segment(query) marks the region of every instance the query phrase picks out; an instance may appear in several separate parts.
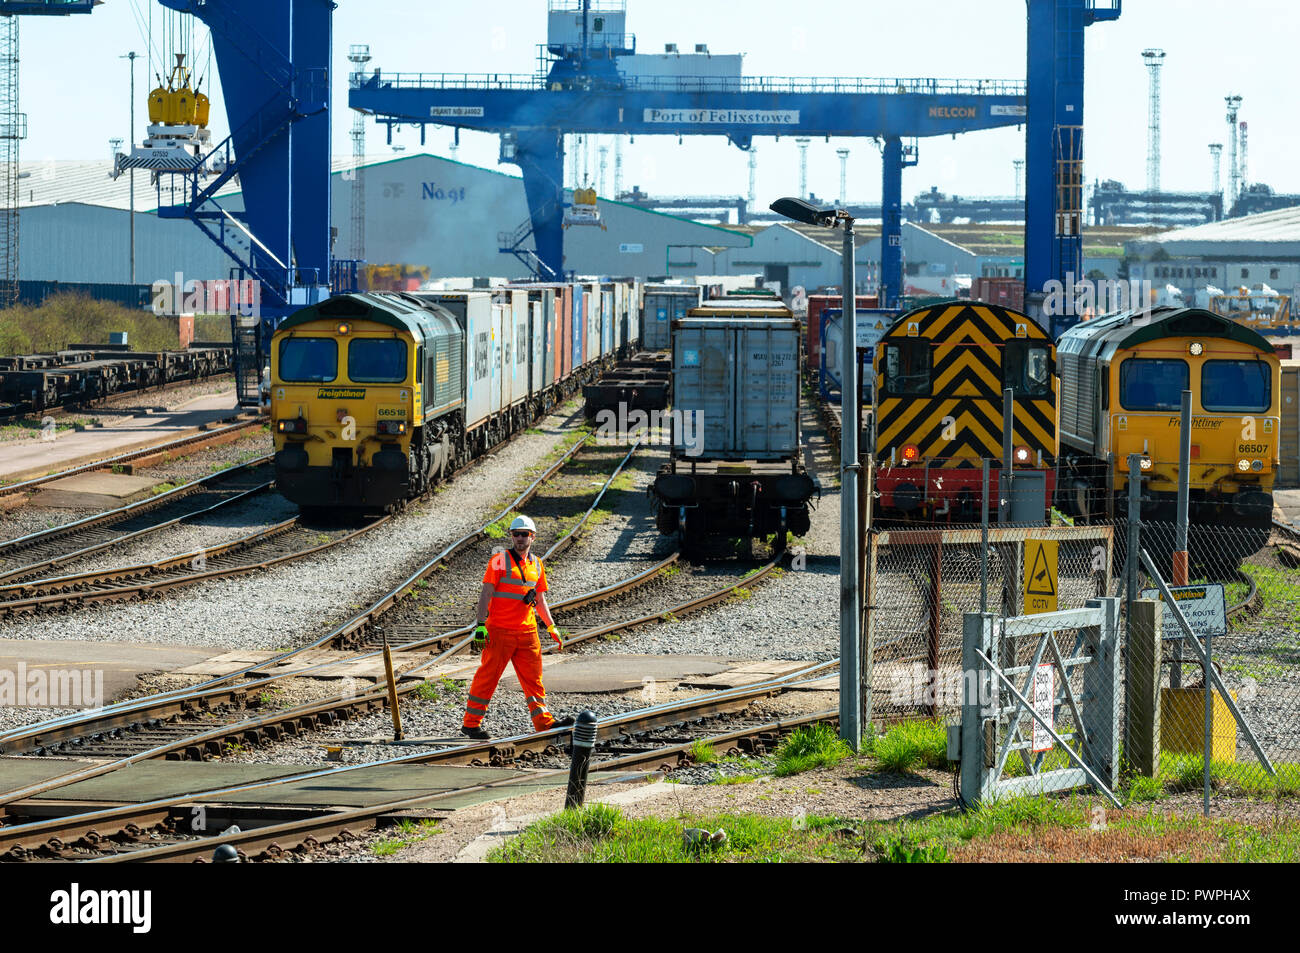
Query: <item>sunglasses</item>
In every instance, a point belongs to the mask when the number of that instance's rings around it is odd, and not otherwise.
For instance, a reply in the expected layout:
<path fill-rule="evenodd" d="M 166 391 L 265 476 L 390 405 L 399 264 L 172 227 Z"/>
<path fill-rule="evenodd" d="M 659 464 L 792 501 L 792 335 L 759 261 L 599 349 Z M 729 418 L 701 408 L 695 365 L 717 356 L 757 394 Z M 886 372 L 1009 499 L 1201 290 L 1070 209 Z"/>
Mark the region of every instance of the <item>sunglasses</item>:
<path fill-rule="evenodd" d="M 525 531 L 512 531 L 511 535 L 516 538 L 527 538 L 532 536 L 532 533 Z"/>

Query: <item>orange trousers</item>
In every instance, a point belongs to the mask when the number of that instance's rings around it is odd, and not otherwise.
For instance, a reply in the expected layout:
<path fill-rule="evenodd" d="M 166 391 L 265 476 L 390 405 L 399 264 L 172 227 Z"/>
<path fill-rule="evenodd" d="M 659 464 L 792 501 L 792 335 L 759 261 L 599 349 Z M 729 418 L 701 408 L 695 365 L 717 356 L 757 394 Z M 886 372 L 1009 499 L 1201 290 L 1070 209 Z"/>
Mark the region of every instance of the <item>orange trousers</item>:
<path fill-rule="evenodd" d="M 527 703 L 534 728 L 538 731 L 549 730 L 555 723 L 545 703 L 545 692 L 542 682 L 542 661 L 539 636 L 536 631 L 498 631 L 489 629 L 487 644 L 483 651 L 479 667 L 471 684 L 463 723 L 465 727 L 477 727 L 481 724 L 500 677 L 508 663 L 512 664 Z"/>

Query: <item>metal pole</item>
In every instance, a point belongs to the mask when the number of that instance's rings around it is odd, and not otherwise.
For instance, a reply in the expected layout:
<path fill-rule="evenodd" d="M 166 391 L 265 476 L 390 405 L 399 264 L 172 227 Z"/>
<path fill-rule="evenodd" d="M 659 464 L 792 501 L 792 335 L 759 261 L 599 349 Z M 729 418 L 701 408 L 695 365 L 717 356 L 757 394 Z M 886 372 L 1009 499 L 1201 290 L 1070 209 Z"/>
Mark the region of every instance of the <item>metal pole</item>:
<path fill-rule="evenodd" d="M 1010 522 L 1012 516 L 1011 496 L 1013 479 L 1012 469 L 1014 410 L 1014 393 L 1010 387 L 1003 391 L 1003 456 L 999 487 L 999 522 Z"/>
<path fill-rule="evenodd" d="M 1126 617 L 1132 621 L 1133 602 L 1138 598 L 1138 579 L 1140 564 L 1139 556 L 1140 548 L 1141 478 L 1141 465 L 1142 455 L 1135 453 L 1128 455 L 1129 482 L 1128 487 L 1128 515 L 1126 569 Z"/>
<path fill-rule="evenodd" d="M 858 536 L 859 433 L 849 409 L 844 407 L 844 425 L 841 429 L 841 518 L 840 631 L 841 651 L 839 716 L 841 737 L 856 750 L 860 748 L 863 728 L 860 720 L 862 665 L 860 646 L 861 597 L 858 562 L 862 554 L 861 541 Z M 842 350 L 842 395 L 846 398 L 859 392 L 857 378 L 855 273 L 854 268 L 855 243 L 854 220 L 840 211 L 843 229 Z"/>
<path fill-rule="evenodd" d="M 1173 585 L 1186 586 L 1188 582 L 1188 530 L 1189 508 L 1189 481 L 1192 415 L 1191 409 L 1192 395 L 1190 390 L 1184 390 L 1181 397 L 1180 432 L 1180 449 L 1178 483 L 1176 540 L 1173 558 Z"/>
<path fill-rule="evenodd" d="M 134 284 L 136 280 L 135 244 L 135 205 L 134 201 L 135 189 L 135 167 L 129 169 L 129 241 L 130 283 Z M 130 129 L 128 139 L 128 150 L 133 149 L 135 125 L 135 79 L 134 64 L 137 54 L 133 50 L 127 54 L 130 70 Z"/>
<path fill-rule="evenodd" d="M 1203 769 L 1203 814 L 1208 817 L 1210 810 L 1211 768 L 1212 758 L 1212 703 L 1213 695 L 1211 687 L 1210 667 L 1212 663 L 1211 650 L 1212 633 L 1208 627 L 1204 635 L 1204 646 L 1205 650 L 1203 684 L 1204 708 Z"/>
<path fill-rule="evenodd" d="M 981 546 L 980 572 L 980 610 L 982 614 L 987 612 L 989 545 L 989 503 L 990 481 L 990 466 L 988 458 L 982 458 L 982 467 Z"/>

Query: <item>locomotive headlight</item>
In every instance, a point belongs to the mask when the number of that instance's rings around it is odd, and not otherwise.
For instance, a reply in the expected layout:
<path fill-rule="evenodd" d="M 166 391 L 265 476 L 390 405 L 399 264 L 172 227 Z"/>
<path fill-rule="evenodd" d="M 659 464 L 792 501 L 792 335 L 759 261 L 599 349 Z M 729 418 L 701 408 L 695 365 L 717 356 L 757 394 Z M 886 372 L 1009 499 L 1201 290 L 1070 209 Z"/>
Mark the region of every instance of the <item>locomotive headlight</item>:
<path fill-rule="evenodd" d="M 917 461 L 920 458 L 919 447 L 913 444 L 908 444 L 903 447 L 901 451 L 901 455 L 903 462 L 908 463 Z"/>
<path fill-rule="evenodd" d="M 279 420 L 276 425 L 278 433 L 293 434 L 305 434 L 307 431 L 307 423 L 305 419 L 300 418 L 284 419 Z"/>
<path fill-rule="evenodd" d="M 1191 356 L 1201 356 L 1204 351 L 1204 345 L 1200 342 L 1192 342 L 1189 346 L 1189 352 Z"/>
<path fill-rule="evenodd" d="M 340 335 L 347 335 L 351 329 L 349 324 L 345 323 L 340 323 L 337 328 L 337 333 Z"/>
<path fill-rule="evenodd" d="M 1252 461 L 1251 465 L 1251 469 L 1256 472 L 1260 472 L 1263 468 L 1263 464 L 1262 460 L 1256 460 Z"/>
<path fill-rule="evenodd" d="M 1242 458 L 1237 464 L 1239 471 L 1246 472 L 1251 469 L 1251 461 Z"/>
<path fill-rule="evenodd" d="M 1153 468 L 1154 462 L 1150 457 L 1143 457 L 1140 461 L 1139 465 L 1141 470 L 1146 471 Z"/>
<path fill-rule="evenodd" d="M 1014 454 L 1015 462 L 1023 464 L 1029 462 L 1031 457 L 1031 452 L 1029 448 L 1024 446 L 1015 447 Z"/>

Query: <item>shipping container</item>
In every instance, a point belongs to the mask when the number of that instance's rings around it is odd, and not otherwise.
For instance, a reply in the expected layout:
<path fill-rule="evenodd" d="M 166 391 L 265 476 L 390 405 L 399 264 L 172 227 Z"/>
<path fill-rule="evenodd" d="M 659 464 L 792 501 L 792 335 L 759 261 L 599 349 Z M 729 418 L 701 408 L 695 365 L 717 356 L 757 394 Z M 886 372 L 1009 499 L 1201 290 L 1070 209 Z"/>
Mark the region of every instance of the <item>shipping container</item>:
<path fill-rule="evenodd" d="M 1009 308 L 1024 312 L 1024 279 L 1008 277 L 978 277 L 972 279 L 970 298 L 974 300 Z"/>
<path fill-rule="evenodd" d="M 493 392 L 493 312 L 492 293 L 485 291 L 454 291 L 450 292 L 419 292 L 412 295 L 418 299 L 431 301 L 445 307 L 453 316 L 465 334 L 467 353 L 464 387 L 466 406 L 466 429 L 471 430 L 482 424 L 499 406 L 499 393 L 495 398 Z M 499 374 L 496 379 L 499 386 Z"/>
<path fill-rule="evenodd" d="M 842 389 L 842 309 L 834 308 L 824 310 L 821 317 L 820 342 L 819 390 L 823 399 L 839 402 Z M 857 347 L 867 353 L 860 357 L 861 398 L 866 405 L 872 403 L 875 346 L 897 319 L 898 313 L 891 309 L 858 308 L 856 316 Z"/>
<path fill-rule="evenodd" d="M 697 459 L 767 460 L 786 459 L 799 452 L 799 324 L 792 318 L 758 317 L 689 317 L 673 322 L 673 409 L 689 416 L 689 423 L 674 427 L 674 453 Z"/>
<path fill-rule="evenodd" d="M 842 308 L 842 295 L 809 295 L 805 327 L 805 354 L 808 368 L 815 369 L 820 366 L 820 339 L 821 315 L 828 308 Z M 878 307 L 878 297 L 874 295 L 857 295 L 856 300 L 858 309 Z"/>
<path fill-rule="evenodd" d="M 701 303 L 701 288 L 697 285 L 646 284 L 642 295 L 643 305 L 641 315 L 641 346 L 648 350 L 667 350 L 671 344 L 671 321 L 685 317 L 687 313 Z"/>

